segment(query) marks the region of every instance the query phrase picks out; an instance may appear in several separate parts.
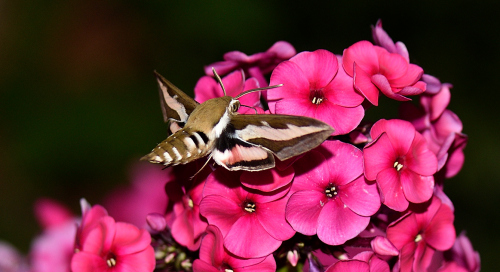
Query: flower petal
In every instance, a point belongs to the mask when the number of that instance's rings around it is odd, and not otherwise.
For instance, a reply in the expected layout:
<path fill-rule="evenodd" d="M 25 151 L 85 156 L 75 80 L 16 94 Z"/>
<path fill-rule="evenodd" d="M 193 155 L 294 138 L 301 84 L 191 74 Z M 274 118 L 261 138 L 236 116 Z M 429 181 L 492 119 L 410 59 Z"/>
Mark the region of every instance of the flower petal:
<path fill-rule="evenodd" d="M 397 158 L 396 154 L 393 148 L 387 133 L 383 133 L 380 137 L 365 147 L 363 151 L 364 155 L 364 171 L 365 175 L 368 180 L 377 180 L 377 174 L 382 171 L 393 167 L 394 163 Z"/>
<path fill-rule="evenodd" d="M 400 182 L 398 174 L 396 169 L 392 167 L 384 170 L 377 174 L 377 183 L 379 187 L 381 195 L 382 203 L 394 210 L 398 211 L 402 211 L 406 210 L 409 204 L 408 200 L 405 197 L 402 186 Z"/>
<path fill-rule="evenodd" d="M 71 271 L 80 272 L 88 272 L 103 271 L 107 271 L 108 267 L 105 260 L 101 257 L 99 255 L 93 254 L 86 252 L 81 251 L 74 254 L 71 260 Z"/>
<path fill-rule="evenodd" d="M 117 256 L 116 263 L 117 263 L 116 268 L 117 271 L 137 271 L 137 268 L 139 268 L 143 271 L 153 271 L 156 265 L 155 254 L 154 249 L 150 246 L 143 251 L 128 255 Z"/>
<path fill-rule="evenodd" d="M 410 170 L 402 170 L 400 173 L 400 181 L 403 188 L 404 194 L 407 200 L 413 203 L 420 203 L 424 202 L 428 200 L 432 197 L 434 190 L 434 176 L 424 176 L 417 174 Z"/>
<path fill-rule="evenodd" d="M 355 91 L 353 78 L 351 76 L 347 75 L 344 69 L 340 69 L 335 77 L 323 90 L 324 95 L 327 100 L 337 105 L 348 107 L 354 107 L 359 105 L 364 101 L 364 97 Z M 342 57 L 338 56 L 339 65 L 342 65 Z"/>
<path fill-rule="evenodd" d="M 211 264 L 215 266 L 219 266 L 222 264 L 224 256 L 223 238 L 222 234 L 218 228 L 213 225 L 208 226 L 206 231 L 207 233 L 203 238 L 199 253 L 200 259 L 207 263 Z"/>
<path fill-rule="evenodd" d="M 302 190 L 294 193 L 290 198 L 286 206 L 286 219 L 295 231 L 299 232 L 306 235 L 312 235 L 316 234 L 318 218 L 322 208 L 328 200 L 324 194 L 318 191 L 308 190 Z"/>
<path fill-rule="evenodd" d="M 327 269 L 325 272 L 343 272 L 347 271 L 366 272 L 370 272 L 370 268 L 368 264 L 368 263 L 362 261 L 354 260 L 349 260 L 345 261 L 340 261 L 336 263 Z"/>
<path fill-rule="evenodd" d="M 370 185 L 364 176 L 360 176 L 360 177 L 353 181 L 341 187 L 339 190 L 340 191 L 338 197 L 340 197 L 342 201 L 348 207 L 354 212 L 360 215 L 365 216 L 370 216 L 376 213 L 380 207 L 380 196 L 377 188 L 375 183 L 371 182 Z"/>
<path fill-rule="evenodd" d="M 254 171 L 256 172 L 244 171 L 241 175 L 240 180 L 243 185 L 249 188 L 258 190 L 264 192 L 270 192 L 277 189 L 281 188 L 289 184 L 292 180 L 295 174 L 293 167 L 289 167 L 283 170 L 279 170 L 275 168 L 263 171 Z"/>
<path fill-rule="evenodd" d="M 257 216 L 252 215 L 248 215 L 242 217 L 236 221 L 231 229 L 224 239 L 224 245 L 227 250 L 240 257 L 247 258 L 263 257 L 269 255 L 281 245 L 281 241 L 275 239 L 271 237 L 258 221 Z"/>
<path fill-rule="evenodd" d="M 410 149 L 412 143 L 415 136 L 416 131 L 414 127 L 410 122 L 398 119 L 386 120 L 383 119 L 376 122 L 372 127 L 370 134 L 372 137 L 374 139 L 383 132 L 387 132 L 387 136 L 388 136 L 396 154 L 400 156 L 407 154 Z"/>
<path fill-rule="evenodd" d="M 366 228 L 370 220 L 370 217 L 359 216 L 342 203 L 339 197 L 325 204 L 319 215 L 318 220 L 317 234 L 319 239 L 325 243 L 331 245 L 340 245 L 346 242 L 346 241 L 355 237 Z"/>
<path fill-rule="evenodd" d="M 416 236 L 419 233 L 420 229 L 418 225 L 414 213 L 408 213 L 394 222 L 389 225 L 387 229 L 387 237 L 394 246 L 400 251 L 405 245 L 409 244 L 413 244 Z"/>
<path fill-rule="evenodd" d="M 283 241 L 290 239 L 295 233 L 295 232 L 285 218 L 285 209 L 289 198 L 285 197 L 278 200 L 272 202 L 266 203 L 259 203 L 256 211 L 258 220 L 265 230 L 274 238 L 278 240 Z"/>
<path fill-rule="evenodd" d="M 378 56 L 373 44 L 368 41 L 360 41 L 345 49 L 343 53 L 344 67 L 345 70 L 348 75 L 352 76 L 357 72 L 353 70 L 354 66 L 353 66 L 355 62 L 359 68 L 363 70 L 370 75 L 377 73 L 379 69 L 378 60 Z"/>
<path fill-rule="evenodd" d="M 310 90 L 318 90 L 323 88 L 330 83 L 337 73 L 338 69 L 338 61 L 336 56 L 332 53 L 326 50 L 320 49 L 313 52 L 302 52 L 294 56 L 290 61 L 296 63 L 301 69 L 308 80 Z"/>
<path fill-rule="evenodd" d="M 436 173 L 437 169 L 437 160 L 436 156 L 433 152 L 428 149 L 427 143 L 420 133 L 416 132 L 415 136 L 408 153 L 405 156 L 404 162 L 406 167 L 407 167 L 416 173 L 425 176 L 430 176 Z"/>
<path fill-rule="evenodd" d="M 113 245 L 114 249 L 113 250 L 115 254 L 120 255 L 124 255 L 136 253 L 145 249 L 150 246 L 151 241 L 151 237 L 149 233 L 144 229 L 140 230 L 134 225 L 122 222 L 116 222 L 116 231 L 114 236 Z"/>
<path fill-rule="evenodd" d="M 369 102 L 378 107 L 378 102 L 379 90 L 372 81 L 371 75 L 362 69 L 358 67 L 357 63 L 354 63 L 354 77 L 353 75 L 355 89 L 361 93 Z"/>
<path fill-rule="evenodd" d="M 283 86 L 278 88 L 274 89 L 268 93 L 268 100 L 277 100 L 287 98 L 299 98 L 309 100 L 309 95 L 310 91 L 308 78 L 303 71 L 300 66 L 293 62 L 289 61 L 284 61 L 277 66 L 273 71 L 270 81 L 270 85 L 274 85 L 283 84 Z"/>
<path fill-rule="evenodd" d="M 429 245 L 438 250 L 442 250 L 442 251 L 450 249 L 455 241 L 456 234 L 455 229 L 453 224 L 454 218 L 453 212 L 449 206 L 441 204 L 438 210 L 430 222 L 428 227 L 425 231 L 425 240 Z"/>
<path fill-rule="evenodd" d="M 245 214 L 241 207 L 236 203 L 224 197 L 215 195 L 210 195 L 203 198 L 200 204 L 200 213 L 207 219 L 209 223 L 214 225 L 218 227 L 224 236 L 229 232 L 234 223 L 241 217 L 245 215 Z"/>

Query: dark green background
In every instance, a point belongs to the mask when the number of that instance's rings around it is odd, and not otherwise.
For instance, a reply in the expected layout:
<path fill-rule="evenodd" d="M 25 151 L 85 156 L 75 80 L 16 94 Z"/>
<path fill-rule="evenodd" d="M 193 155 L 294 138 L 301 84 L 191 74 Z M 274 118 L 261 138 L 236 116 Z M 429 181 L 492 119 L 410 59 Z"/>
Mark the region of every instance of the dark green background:
<path fill-rule="evenodd" d="M 289 1 L 162 1 L 109 1 L 93 0 L 55 1 L 20 0 L 0 2 L 0 239 L 8 240 L 24 251 L 28 250 L 31 239 L 40 231 L 32 215 L 33 201 L 42 196 L 58 199 L 78 213 L 78 201 L 82 196 L 92 203 L 97 203 L 115 187 L 129 182 L 128 172 L 132 164 L 166 136 L 166 128 L 162 121 L 156 85 L 152 71 L 156 70 L 190 94 L 205 65 L 220 60 L 226 51 L 237 50 L 250 54 L 265 50 L 277 40 L 289 41 L 300 51 L 324 48 L 338 54 L 345 48 L 357 41 L 371 38 L 370 26 L 382 17 L 384 27 L 395 40 L 403 41 L 409 49 L 411 61 L 423 67 L 426 72 L 454 85 L 450 107 L 464 122 L 464 131 L 469 137 L 464 168 L 456 177 L 446 182 L 445 191 L 455 204 L 457 233 L 465 229 L 482 258 L 484 271 L 494 271 L 498 245 L 500 241 L 498 201 L 500 174 L 498 132 L 499 65 L 500 57 L 499 4 L 495 1 L 431 1 L 403 5 L 401 1 L 376 2 L 372 1 L 305 1 L 300 4 Z M 384 118 L 395 118 L 395 109 L 390 109 Z"/>

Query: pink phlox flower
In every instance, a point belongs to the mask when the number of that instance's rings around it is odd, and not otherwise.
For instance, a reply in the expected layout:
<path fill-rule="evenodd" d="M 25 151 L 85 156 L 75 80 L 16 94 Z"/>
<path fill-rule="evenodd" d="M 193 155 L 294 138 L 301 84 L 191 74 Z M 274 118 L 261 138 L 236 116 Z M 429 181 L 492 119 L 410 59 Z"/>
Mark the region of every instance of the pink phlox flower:
<path fill-rule="evenodd" d="M 190 178 L 202 167 L 203 162 L 197 161 L 189 164 L 176 166 L 167 183 L 165 189 L 169 199 L 166 216 L 167 225 L 170 229 L 173 238 L 180 244 L 193 251 L 197 250 L 200 245 L 202 236 L 208 224 L 205 218 L 201 217 L 199 206 L 201 201 L 204 184 L 206 178 L 211 171 L 210 167 L 206 167 L 192 179 Z"/>
<path fill-rule="evenodd" d="M 139 229 L 135 226 L 131 224 L 122 222 L 116 222 L 112 217 L 102 214 L 105 210 L 100 206 L 96 205 L 89 211 L 85 214 L 80 227 L 84 231 L 77 234 L 78 236 L 85 232 L 85 237 L 76 237 L 80 243 L 73 256 L 71 262 L 71 271 L 76 272 L 124 271 L 140 271 L 149 272 L 154 270 L 155 266 L 155 259 L 154 250 L 151 245 L 151 237 L 147 231 L 143 229 Z"/>
<path fill-rule="evenodd" d="M 215 225 L 210 225 L 207 229 L 207 233 L 203 238 L 200 250 L 200 258 L 194 261 L 193 266 L 193 272 L 219 272 L 232 271 L 236 272 L 255 271 L 272 272 L 276 271 L 276 263 L 272 254 L 270 254 L 264 257 L 247 259 L 237 257 L 226 250 L 223 245 L 223 236 L 219 229 Z"/>
<path fill-rule="evenodd" d="M 76 230 L 78 221 L 72 213 L 63 205 L 51 199 L 38 199 L 35 204 L 35 213 L 36 217 L 43 229 L 42 234 L 33 240 L 29 254 L 32 272 L 65 272 L 70 270 L 70 266 L 71 258 L 74 252 Z"/>
<path fill-rule="evenodd" d="M 434 175 L 437 170 L 437 160 L 435 155 L 429 149 L 425 140 L 420 133 L 418 133 L 410 122 L 396 119 L 392 120 L 386 120 L 382 119 L 375 123 L 371 130 L 371 137 L 376 140 L 364 147 L 364 167 L 365 175 L 368 180 L 376 180 L 381 194 L 382 203 L 394 210 L 399 211 L 403 211 L 407 209 L 409 202 L 420 203 L 427 201 L 432 197 L 434 185 Z"/>
<path fill-rule="evenodd" d="M 382 20 L 379 19 L 375 26 L 371 26 L 372 32 L 372 37 L 374 41 L 375 45 L 385 48 L 388 52 L 392 53 L 396 53 L 400 55 L 409 61 L 409 54 L 407 49 L 405 45 L 400 41 L 394 43 L 393 41 L 387 33 L 382 27 Z"/>
<path fill-rule="evenodd" d="M 296 231 L 306 235 L 317 235 L 320 240 L 329 245 L 339 245 L 355 237 L 369 225 L 370 216 L 376 213 L 380 206 L 380 198 L 375 183 L 367 181 L 363 175 L 362 152 L 352 145 L 338 141 L 326 141 L 320 147 L 308 153 L 295 164 L 301 166 L 302 173 L 296 175 L 292 188 L 293 194 L 287 204 L 286 209 L 286 219 Z"/>
<path fill-rule="evenodd" d="M 254 89 L 261 87 L 256 78 L 250 78 L 245 81 L 245 73 L 241 70 L 237 70 L 222 78 L 222 81 L 226 91 L 226 95 L 233 97 L 247 90 Z M 198 80 L 194 90 L 195 96 L 195 100 L 201 103 L 213 98 L 223 97 L 224 93 L 220 85 L 213 77 L 208 76 L 204 76 Z M 242 114 L 249 113 L 255 113 L 254 109 L 248 107 L 261 107 L 260 100 L 261 91 L 247 94 L 238 99 L 242 105 L 248 106 L 239 108 L 238 112 Z"/>
<path fill-rule="evenodd" d="M 444 253 L 445 262 L 438 272 L 453 272 L 457 271 L 462 272 L 479 272 L 481 267 L 480 262 L 480 257 L 478 252 L 474 250 L 470 241 L 467 237 L 463 231 L 457 238 L 452 248 Z"/>
<path fill-rule="evenodd" d="M 285 207 L 289 197 L 290 185 L 281 188 L 268 193 L 264 193 L 241 186 L 240 180 L 241 172 L 231 172 L 219 167 L 207 179 L 203 193 L 203 198 L 200 204 L 200 213 L 208 219 L 209 224 L 217 226 L 223 235 L 224 239 L 224 247 L 233 254 L 243 258 L 255 258 L 267 256 L 279 247 L 283 241 L 290 239 L 296 233 L 285 220 Z"/>
<path fill-rule="evenodd" d="M 409 212 L 396 221 L 390 224 L 387 229 L 387 237 L 400 252 L 399 262 L 400 271 L 426 271 L 427 267 L 430 265 L 435 252 L 448 250 L 452 247 L 455 241 L 455 229 L 453 225 L 454 217 L 453 213 L 449 206 L 443 205 L 438 197 L 433 197 L 428 203 L 417 205 L 410 208 Z"/>
<path fill-rule="evenodd" d="M 345 73 L 343 69 L 338 69 L 342 64 L 342 58 L 326 50 L 319 49 L 313 52 L 301 52 L 289 60 L 281 63 L 275 68 L 271 76 L 271 85 L 283 84 L 283 86 L 268 92 L 269 107 L 271 111 L 277 114 L 287 114 L 312 117 L 326 122 L 335 129 L 333 135 L 345 134 L 353 130 L 360 122 L 364 115 L 364 110 L 361 104 L 364 98 L 354 90 L 352 78 Z"/>
<path fill-rule="evenodd" d="M 423 69 L 416 65 L 410 63 L 403 57 L 396 53 L 391 53 L 382 47 L 376 46 L 367 41 L 361 41 L 352 45 L 348 48 L 344 50 L 343 57 L 344 62 L 343 65 L 345 72 L 350 76 L 354 78 L 354 88 L 358 91 L 371 103 L 376 106 L 378 105 L 378 98 L 379 90 L 388 97 L 400 101 L 408 101 L 407 95 L 418 95 L 425 91 L 425 82 L 418 82 L 423 73 Z"/>
<path fill-rule="evenodd" d="M 104 201 L 104 206 L 115 220 L 130 223 L 142 228 L 147 226 L 146 221 L 146 215 L 150 213 L 164 213 L 167 205 L 167 194 L 163 191 L 171 170 L 164 171 L 156 166 L 149 163 L 142 162 L 134 165 L 131 170 L 132 184 L 126 187 L 116 190 L 106 197 Z"/>
<path fill-rule="evenodd" d="M 278 41 L 265 52 L 257 53 L 249 56 L 239 51 L 232 51 L 223 55 L 224 61 L 218 62 L 205 66 L 205 71 L 206 75 L 211 76 L 212 74 L 212 68 L 213 66 L 220 75 L 225 75 L 235 70 L 242 69 L 250 76 L 256 78 L 261 87 L 268 86 L 267 81 L 264 76 L 264 75 L 269 73 L 281 62 L 290 58 L 296 54 L 296 51 L 292 45 L 285 41 Z"/>

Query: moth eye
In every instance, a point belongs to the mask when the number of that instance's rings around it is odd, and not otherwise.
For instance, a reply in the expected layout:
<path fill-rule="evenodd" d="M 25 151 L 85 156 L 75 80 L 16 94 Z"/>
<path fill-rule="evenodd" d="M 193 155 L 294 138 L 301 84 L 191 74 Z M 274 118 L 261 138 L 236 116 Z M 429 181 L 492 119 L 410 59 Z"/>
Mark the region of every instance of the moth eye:
<path fill-rule="evenodd" d="M 232 112 L 234 112 L 238 111 L 238 110 L 240 106 L 240 102 L 237 100 L 235 100 L 235 101 L 231 103 L 230 107 Z"/>

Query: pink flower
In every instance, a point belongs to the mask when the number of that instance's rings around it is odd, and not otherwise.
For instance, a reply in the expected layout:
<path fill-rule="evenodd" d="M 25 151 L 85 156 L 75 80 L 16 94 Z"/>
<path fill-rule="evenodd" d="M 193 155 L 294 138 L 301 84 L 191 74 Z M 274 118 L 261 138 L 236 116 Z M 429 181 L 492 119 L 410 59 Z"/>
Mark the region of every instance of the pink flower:
<path fill-rule="evenodd" d="M 268 193 L 263 193 L 243 187 L 240 183 L 241 172 L 229 172 L 220 167 L 208 177 L 203 193 L 204 196 L 200 204 L 200 213 L 207 218 L 209 223 L 218 227 L 223 235 L 225 248 L 231 253 L 243 258 L 255 258 L 267 256 L 279 247 L 283 241 L 290 239 L 295 233 L 285 219 L 285 206 L 288 199 L 288 193 L 290 186 L 283 187 Z"/>
<path fill-rule="evenodd" d="M 79 234 L 85 233 L 85 237 L 79 237 L 80 243 L 71 261 L 71 268 L 73 272 L 79 272 L 86 271 L 90 272 L 109 271 L 153 271 L 155 267 L 155 260 L 154 251 L 150 244 L 152 239 L 146 230 L 141 230 L 131 224 L 121 222 L 117 222 L 111 217 L 106 215 L 95 217 L 97 215 L 102 215 L 103 208 L 97 205 L 83 215 L 87 225 L 82 219 L 82 225 L 84 232 L 79 232 Z M 90 220 L 90 216 L 97 220 Z"/>
<path fill-rule="evenodd" d="M 254 89 L 261 87 L 255 78 L 250 78 L 245 81 L 245 77 L 242 70 L 237 70 L 222 78 L 222 81 L 226 91 L 226 95 L 234 97 L 247 90 Z M 220 85 L 213 77 L 208 76 L 204 76 L 198 80 L 194 90 L 195 96 L 195 100 L 201 103 L 213 98 L 223 97 L 224 95 L 223 91 Z M 247 94 L 238 99 L 242 105 L 249 106 L 247 107 L 239 107 L 241 108 L 237 111 L 242 114 L 249 113 L 255 113 L 254 109 L 248 107 L 260 107 L 260 98 L 261 92 L 253 92 L 251 93 Z"/>
<path fill-rule="evenodd" d="M 149 163 L 138 163 L 132 167 L 132 185 L 115 191 L 105 199 L 104 204 L 110 215 L 116 220 L 131 223 L 139 227 L 146 227 L 146 216 L 150 213 L 164 213 L 167 205 L 167 196 L 164 189 L 170 170 L 164 171 L 156 166 Z"/>
<path fill-rule="evenodd" d="M 323 143 L 321 147 L 308 153 L 295 164 L 307 170 L 295 178 L 292 189 L 294 192 L 287 204 L 286 211 L 286 219 L 296 231 L 306 235 L 313 235 L 317 234 L 320 240 L 329 245 L 340 245 L 353 238 L 366 228 L 370 220 L 370 216 L 376 213 L 380 206 L 380 199 L 375 183 L 368 184 L 363 175 L 362 154 L 360 150 L 349 144 L 338 141 L 328 141 Z"/>
<path fill-rule="evenodd" d="M 352 79 L 338 66 L 342 64 L 342 58 L 328 51 L 319 49 L 313 52 L 301 52 L 289 60 L 281 63 L 276 67 L 271 76 L 271 85 L 282 84 L 284 86 L 268 92 L 269 105 L 271 112 L 279 114 L 287 114 L 312 117 L 323 121 L 331 125 L 335 130 L 333 135 L 346 134 L 355 128 L 360 122 L 364 115 L 364 110 L 360 104 L 363 102 L 363 97 L 354 91 Z"/>
<path fill-rule="evenodd" d="M 437 160 L 435 155 L 428 148 L 425 139 L 417 132 L 410 122 L 399 120 L 386 120 L 382 119 L 375 123 L 372 128 L 370 134 L 374 141 L 364 147 L 364 157 L 365 175 L 368 180 L 376 180 L 381 194 L 382 203 L 394 210 L 399 211 L 404 211 L 408 206 L 409 202 L 418 203 L 424 202 L 432 197 L 434 185 L 434 180 L 433 176 L 437 169 Z"/>
<path fill-rule="evenodd" d="M 453 225 L 454 217 L 453 213 L 449 206 L 443 205 L 437 197 L 433 197 L 425 211 L 418 212 L 417 210 L 422 210 L 422 205 L 414 207 L 416 211 L 411 211 L 406 214 L 396 221 L 390 224 L 387 229 L 387 237 L 396 248 L 400 250 L 399 263 L 401 271 L 425 271 L 430 264 L 436 250 L 441 251 L 450 249 L 455 241 L 455 229 Z"/>
<path fill-rule="evenodd" d="M 222 234 L 218 228 L 212 225 L 207 228 L 207 233 L 203 238 L 202 244 L 200 250 L 200 259 L 195 260 L 193 264 L 193 272 L 205 272 L 232 271 L 236 272 L 255 271 L 267 271 L 272 272 L 276 271 L 276 264 L 272 253 L 267 256 L 259 258 L 247 259 L 240 258 L 229 253 L 224 247 Z"/>
<path fill-rule="evenodd" d="M 425 82 L 417 82 L 421 77 L 424 71 L 418 65 L 411 64 L 402 56 L 396 53 L 389 53 L 386 49 L 374 45 L 367 41 L 360 41 L 345 49 L 343 56 L 344 62 L 343 66 L 346 73 L 350 76 L 354 78 L 354 87 L 358 91 L 371 103 L 376 106 L 378 105 L 378 96 L 379 90 L 388 97 L 400 101 L 406 101 L 411 100 L 404 95 L 418 95 L 425 91 Z"/>
<path fill-rule="evenodd" d="M 278 41 L 265 52 L 259 53 L 249 56 L 239 51 L 232 51 L 224 54 L 224 61 L 218 62 L 205 66 L 205 71 L 206 75 L 211 76 L 212 74 L 212 66 L 221 75 L 225 75 L 235 70 L 243 69 L 246 74 L 257 79 L 261 87 L 267 86 L 267 82 L 263 75 L 270 72 L 281 62 L 290 58 L 296 54 L 296 52 L 293 46 L 287 42 L 283 41 Z"/>

